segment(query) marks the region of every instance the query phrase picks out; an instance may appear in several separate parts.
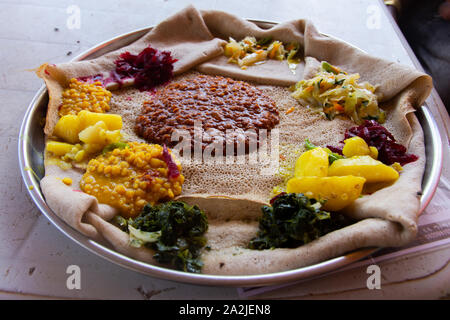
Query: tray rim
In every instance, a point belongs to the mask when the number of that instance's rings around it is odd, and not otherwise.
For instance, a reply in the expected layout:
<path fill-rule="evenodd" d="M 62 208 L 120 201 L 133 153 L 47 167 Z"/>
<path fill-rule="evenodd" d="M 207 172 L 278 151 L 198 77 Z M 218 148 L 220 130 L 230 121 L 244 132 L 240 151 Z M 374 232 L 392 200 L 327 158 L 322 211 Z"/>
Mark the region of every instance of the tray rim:
<path fill-rule="evenodd" d="M 20 169 L 23 181 L 33 201 L 38 208 L 54 226 L 70 239 L 96 255 L 122 267 L 147 275 L 163 279 L 199 285 L 240 287 L 263 286 L 285 283 L 292 281 L 304 279 L 334 271 L 366 257 L 377 251 L 381 248 L 365 248 L 309 266 L 291 270 L 258 275 L 244 275 L 232 276 L 201 274 L 195 274 L 159 267 L 128 257 L 113 250 L 88 238 L 71 227 L 54 213 L 47 205 L 40 189 L 38 179 L 30 168 L 30 156 L 27 152 L 27 138 L 30 131 L 30 120 L 40 105 L 47 97 L 47 89 L 44 84 L 37 92 L 30 103 L 24 116 L 20 129 L 18 145 L 18 152 Z M 424 210 L 433 197 L 439 181 L 443 163 L 442 141 L 437 124 L 427 106 L 421 106 L 415 114 L 420 114 L 427 125 L 431 135 L 433 157 L 429 177 L 425 183 L 421 200 L 420 214 Z M 71 61 L 87 60 L 124 46 L 124 42 L 117 46 L 122 41 L 133 42 L 151 30 L 153 26 L 133 30 L 119 35 L 104 41 L 75 56 Z M 260 26 L 274 26 L 277 22 L 247 19 Z M 326 35 L 344 42 L 362 51 L 364 51 L 336 37 Z"/>

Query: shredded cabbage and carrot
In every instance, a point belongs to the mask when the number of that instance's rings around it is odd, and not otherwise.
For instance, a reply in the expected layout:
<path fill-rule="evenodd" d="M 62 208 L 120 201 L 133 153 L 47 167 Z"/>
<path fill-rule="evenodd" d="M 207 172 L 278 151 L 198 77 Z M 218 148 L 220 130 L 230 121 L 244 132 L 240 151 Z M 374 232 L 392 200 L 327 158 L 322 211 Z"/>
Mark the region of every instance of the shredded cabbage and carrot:
<path fill-rule="evenodd" d="M 293 97 L 307 104 L 312 107 L 321 108 L 327 119 L 332 120 L 337 115 L 346 115 L 352 119 L 356 124 L 361 124 L 366 120 L 375 120 L 380 123 L 385 123 L 385 113 L 379 108 L 376 95 L 374 94 L 376 87 L 367 82 L 357 83 L 360 77 L 359 73 L 349 74 L 332 65 L 327 62 L 322 62 L 320 71 L 314 78 L 300 81 L 291 88 Z"/>
<path fill-rule="evenodd" d="M 238 64 L 242 69 L 246 69 L 249 66 L 262 63 L 269 59 L 273 59 L 282 61 L 286 60 L 291 71 L 295 74 L 295 70 L 300 61 L 297 55 L 299 48 L 299 44 L 293 42 L 286 45 L 280 41 L 269 38 L 265 38 L 258 40 L 254 37 L 248 36 L 238 42 L 234 39 L 230 37 L 228 42 L 224 48 L 224 54 L 229 58 L 228 62 Z"/>

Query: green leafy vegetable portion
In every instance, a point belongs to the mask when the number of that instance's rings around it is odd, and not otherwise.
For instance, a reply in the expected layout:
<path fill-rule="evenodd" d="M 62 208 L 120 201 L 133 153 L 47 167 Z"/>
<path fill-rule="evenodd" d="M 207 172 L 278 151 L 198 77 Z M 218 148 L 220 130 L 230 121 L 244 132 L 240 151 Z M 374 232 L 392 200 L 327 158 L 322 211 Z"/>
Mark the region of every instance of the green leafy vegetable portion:
<path fill-rule="evenodd" d="M 130 238 L 130 245 L 134 247 L 141 247 L 143 244 L 157 242 L 161 235 L 161 231 L 147 232 L 134 228 L 131 224 L 128 227 Z"/>
<path fill-rule="evenodd" d="M 317 148 L 317 146 L 310 142 L 309 139 L 306 139 L 304 145 L 306 149 L 307 150 L 311 150 Z"/>
<path fill-rule="evenodd" d="M 111 221 L 111 223 L 123 231 L 128 231 L 128 221 L 123 217 L 119 215 L 115 215 Z"/>
<path fill-rule="evenodd" d="M 259 222 L 259 230 L 257 236 L 249 242 L 250 249 L 295 248 L 310 242 L 330 232 L 342 228 L 350 223 L 343 215 L 331 213 L 320 210 L 321 203 L 307 197 L 302 194 L 290 193 L 283 193 L 274 198 L 271 206 L 262 206 L 262 216 Z"/>
<path fill-rule="evenodd" d="M 154 206 L 147 204 L 143 209 L 142 214 L 129 223 L 130 235 L 130 239 L 133 232 L 132 245 L 138 246 L 140 243 L 156 251 L 154 257 L 158 262 L 170 264 L 179 270 L 196 273 L 200 272 L 203 264 L 200 259 L 201 250 L 206 244 L 206 238 L 204 235 L 208 228 L 208 222 L 205 213 L 196 206 L 191 206 L 183 202 L 177 201 L 170 201 Z"/>

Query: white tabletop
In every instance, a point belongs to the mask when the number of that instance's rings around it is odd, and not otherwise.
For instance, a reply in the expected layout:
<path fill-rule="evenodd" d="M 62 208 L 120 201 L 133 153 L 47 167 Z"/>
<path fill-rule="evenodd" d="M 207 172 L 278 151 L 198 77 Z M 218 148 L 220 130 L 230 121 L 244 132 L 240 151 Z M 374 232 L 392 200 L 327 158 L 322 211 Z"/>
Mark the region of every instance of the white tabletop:
<path fill-rule="evenodd" d="M 66 61 L 98 43 L 117 35 L 157 23 L 191 3 L 200 9 L 219 9 L 247 18 L 279 22 L 301 18 L 310 18 L 320 31 L 345 40 L 373 55 L 413 66 L 415 59 L 380 2 L 367 0 L 277 1 L 267 0 L 187 1 L 183 0 L 121 1 L 74 1 L 70 0 L 10 1 L 0 0 L 0 61 L 1 71 L 0 96 L 2 115 L 0 119 L 0 250 L 0 298 L 80 298 L 103 299 L 241 299 L 236 288 L 198 286 L 157 279 L 122 268 L 91 253 L 70 240 L 52 225 L 36 208 L 28 195 L 19 172 L 17 150 L 20 124 L 26 109 L 36 92 L 44 84 L 30 70 L 45 62 L 56 63 Z M 382 281 L 380 290 L 368 290 L 366 266 L 361 266 L 265 293 L 262 298 L 320 298 L 346 299 L 351 298 L 442 298 L 450 295 L 450 246 L 440 246 L 426 252 L 381 262 Z M 427 102 L 440 128 L 444 143 L 444 175 L 449 178 L 449 152 L 446 132 L 449 122 L 447 113 L 439 101 L 432 97 Z M 80 289 L 68 289 L 67 282 L 69 275 L 66 271 L 69 265 L 79 265 L 81 276 Z"/>

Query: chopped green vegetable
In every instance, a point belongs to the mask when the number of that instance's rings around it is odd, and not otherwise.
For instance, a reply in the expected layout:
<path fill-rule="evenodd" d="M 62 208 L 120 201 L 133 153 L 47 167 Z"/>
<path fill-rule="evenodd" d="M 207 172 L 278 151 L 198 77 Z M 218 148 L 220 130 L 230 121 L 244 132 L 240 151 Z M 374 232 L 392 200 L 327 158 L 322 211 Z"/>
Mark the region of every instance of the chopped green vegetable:
<path fill-rule="evenodd" d="M 262 46 L 269 45 L 272 41 L 273 38 L 271 36 L 267 36 L 269 37 L 265 37 L 260 39 L 255 43 L 258 45 Z"/>
<path fill-rule="evenodd" d="M 339 159 L 343 159 L 345 158 L 341 155 L 333 152 L 327 148 L 324 148 L 328 155 L 329 164 L 331 164 L 335 161 Z M 304 145 L 306 149 L 306 150 L 310 150 L 318 147 L 316 146 L 309 141 L 309 139 L 306 139 Z"/>
<path fill-rule="evenodd" d="M 134 247 L 140 247 L 144 244 L 151 243 L 158 241 L 161 235 L 161 231 L 148 232 L 142 231 L 133 227 L 132 225 L 128 225 L 128 227 L 130 238 L 130 245 Z"/>
<path fill-rule="evenodd" d="M 128 222 L 126 219 L 119 215 L 115 215 L 111 221 L 111 223 L 123 231 L 127 231 L 128 229 Z"/>
<path fill-rule="evenodd" d="M 311 150 L 315 148 L 317 148 L 317 146 L 316 146 L 309 141 L 309 139 L 306 139 L 304 145 L 307 150 Z"/>
<path fill-rule="evenodd" d="M 385 119 L 384 111 L 379 108 L 377 95 L 375 93 L 376 87 L 367 82 L 359 82 L 360 75 L 358 73 L 352 74 L 348 74 L 337 67 L 325 61 L 323 61 L 318 72 L 313 78 L 301 80 L 291 87 L 292 96 L 303 104 L 316 108 L 320 108 L 327 119 L 331 120 L 340 115 L 344 115 L 352 119 L 355 123 L 360 124 L 369 117 L 376 119 L 379 123 L 383 123 Z"/>
<path fill-rule="evenodd" d="M 331 164 L 335 161 L 339 159 L 344 159 L 344 157 L 336 153 L 332 152 L 330 152 L 329 155 L 329 164 Z"/>
<path fill-rule="evenodd" d="M 204 235 L 208 228 L 208 223 L 206 215 L 196 206 L 191 206 L 185 203 L 177 201 L 171 201 L 154 206 L 147 204 L 143 209 L 141 215 L 129 223 L 130 235 L 134 237 L 132 245 L 138 245 L 140 240 L 146 246 L 156 251 L 154 258 L 161 263 L 167 263 L 180 270 L 197 273 L 201 271 L 202 263 L 200 259 L 200 251 L 206 244 L 206 239 Z M 133 230 L 137 230 L 144 233 L 139 233 Z"/>
<path fill-rule="evenodd" d="M 104 150 L 103 148 L 102 153 L 103 155 L 111 151 L 112 151 L 117 148 L 122 149 L 128 147 L 128 144 L 124 142 L 114 142 L 116 143 L 112 143 L 104 147 Z"/>
<path fill-rule="evenodd" d="M 340 214 L 332 214 L 328 212 L 320 210 L 321 203 L 302 194 L 290 193 L 286 193 L 280 195 L 275 198 L 271 206 L 262 206 L 262 216 L 259 223 L 259 230 L 256 237 L 250 241 L 249 246 L 250 249 L 295 248 L 310 242 L 330 232 L 341 228 L 349 224 L 346 218 Z"/>
<path fill-rule="evenodd" d="M 330 72 L 336 74 L 340 73 L 339 72 L 336 68 L 327 62 L 323 61 L 321 66 L 323 67 L 321 68 L 327 72 Z"/>

